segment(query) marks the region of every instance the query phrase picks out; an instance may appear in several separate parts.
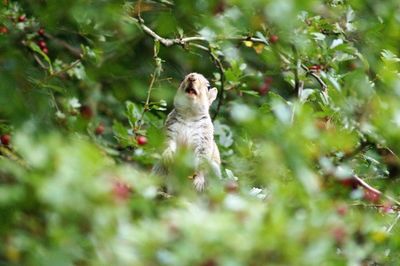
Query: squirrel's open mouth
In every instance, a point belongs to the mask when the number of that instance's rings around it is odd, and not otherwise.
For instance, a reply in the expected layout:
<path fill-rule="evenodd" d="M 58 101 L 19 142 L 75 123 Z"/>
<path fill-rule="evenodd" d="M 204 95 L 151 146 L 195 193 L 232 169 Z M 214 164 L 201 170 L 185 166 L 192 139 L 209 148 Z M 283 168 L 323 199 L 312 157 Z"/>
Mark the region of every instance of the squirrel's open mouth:
<path fill-rule="evenodd" d="M 192 95 L 197 95 L 197 91 L 191 86 L 188 86 L 185 91 L 187 94 Z"/>

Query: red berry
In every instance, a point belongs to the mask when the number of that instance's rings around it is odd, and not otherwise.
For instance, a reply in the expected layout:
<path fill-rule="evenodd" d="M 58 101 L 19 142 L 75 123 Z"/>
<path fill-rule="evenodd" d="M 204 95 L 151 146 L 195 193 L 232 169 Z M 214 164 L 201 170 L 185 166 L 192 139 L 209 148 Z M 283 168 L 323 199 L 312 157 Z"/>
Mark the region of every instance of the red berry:
<path fill-rule="evenodd" d="M 347 214 L 348 210 L 348 208 L 346 204 L 342 204 L 338 206 L 337 205 L 336 210 L 337 214 L 341 216 L 345 216 Z"/>
<path fill-rule="evenodd" d="M 353 188 L 351 189 L 355 189 L 357 188 L 359 184 L 358 180 L 355 179 L 350 177 L 351 178 L 341 179 L 340 181 L 343 186 Z"/>
<path fill-rule="evenodd" d="M 274 44 L 274 43 L 278 42 L 279 38 L 277 35 L 271 35 L 269 38 L 270 43 Z"/>
<path fill-rule="evenodd" d="M 219 0 L 214 8 L 213 13 L 216 14 L 220 14 L 224 12 L 226 8 L 226 4 L 225 1 L 221 0 L 223 1 L 220 0 L 220 2 Z"/>
<path fill-rule="evenodd" d="M 225 185 L 225 191 L 228 193 L 235 193 L 239 190 L 239 186 L 237 182 L 233 180 L 228 181 Z"/>
<path fill-rule="evenodd" d="M 132 191 L 130 187 L 126 184 L 122 182 L 118 181 L 115 181 L 113 185 L 113 193 L 114 197 L 118 200 L 127 200 L 129 197 Z"/>
<path fill-rule="evenodd" d="M 18 22 L 24 22 L 26 20 L 26 16 L 24 15 L 22 15 L 18 17 Z"/>
<path fill-rule="evenodd" d="M 218 264 L 215 260 L 211 258 L 212 259 L 208 259 L 204 261 L 199 265 L 201 266 L 217 266 Z"/>
<path fill-rule="evenodd" d="M 105 129 L 104 125 L 101 123 L 96 127 L 95 132 L 95 134 L 98 135 L 102 135 L 104 133 Z"/>
<path fill-rule="evenodd" d="M 266 77 L 264 81 L 264 84 L 268 84 L 268 85 L 272 84 L 273 80 L 273 78 L 271 77 Z"/>
<path fill-rule="evenodd" d="M 271 77 L 266 77 L 263 84 L 258 88 L 258 91 L 260 95 L 264 95 L 268 93 L 270 89 L 271 85 L 273 81 L 273 78 Z"/>
<path fill-rule="evenodd" d="M 331 234 L 337 244 L 342 244 L 347 236 L 347 233 L 344 227 L 338 226 L 336 227 L 335 227 L 331 230 Z"/>
<path fill-rule="evenodd" d="M 41 50 L 44 52 L 42 53 L 48 54 L 48 52 L 49 52 L 47 47 L 43 47 Z"/>
<path fill-rule="evenodd" d="M 2 144 L 6 146 L 7 146 L 10 144 L 11 136 L 9 134 L 5 134 L 1 136 L 0 139 Z"/>
<path fill-rule="evenodd" d="M 309 67 L 309 70 L 316 71 L 320 71 L 321 70 L 321 66 L 319 65 L 313 65 Z"/>
<path fill-rule="evenodd" d="M 377 192 L 370 190 L 364 189 L 364 199 L 370 202 L 375 203 L 379 202 L 380 198 L 380 194 Z"/>
<path fill-rule="evenodd" d="M 38 34 L 42 36 L 44 36 L 45 32 L 46 31 L 42 28 L 41 27 L 38 31 Z"/>
<path fill-rule="evenodd" d="M 84 105 L 82 105 L 80 109 L 81 116 L 86 119 L 88 119 L 88 120 L 92 118 L 93 114 L 93 112 L 90 106 Z"/>
<path fill-rule="evenodd" d="M 315 127 L 319 129 L 320 130 L 326 130 L 328 129 L 328 125 L 326 119 L 322 118 L 317 118 L 315 121 Z M 342 184 L 343 182 L 345 180 L 342 180 Z"/>
<path fill-rule="evenodd" d="M 43 48 L 47 47 L 47 45 L 45 41 L 44 40 L 40 40 L 38 43 L 39 47 L 43 49 Z"/>
<path fill-rule="evenodd" d="M 353 70 L 357 69 L 358 66 L 357 65 L 355 62 L 350 62 L 348 66 L 350 70 Z"/>
<path fill-rule="evenodd" d="M 139 135 L 139 136 L 136 137 L 137 144 L 141 146 L 147 144 L 147 142 L 148 142 L 146 137 L 144 136 Z"/>
<path fill-rule="evenodd" d="M 7 34 L 8 32 L 8 28 L 4 26 L 0 27 L 0 33 L 3 34 Z"/>
<path fill-rule="evenodd" d="M 259 95 L 266 95 L 269 91 L 270 88 L 269 87 L 267 84 L 262 84 L 258 89 Z"/>

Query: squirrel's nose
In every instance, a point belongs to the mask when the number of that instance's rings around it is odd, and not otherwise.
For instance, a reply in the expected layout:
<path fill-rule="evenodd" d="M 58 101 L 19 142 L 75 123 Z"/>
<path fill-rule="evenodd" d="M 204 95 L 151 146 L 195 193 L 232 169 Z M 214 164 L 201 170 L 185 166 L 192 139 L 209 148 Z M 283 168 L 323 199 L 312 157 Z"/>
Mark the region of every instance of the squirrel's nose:
<path fill-rule="evenodd" d="M 196 76 L 192 75 L 188 77 L 188 81 L 191 83 L 193 83 L 195 81 L 195 77 Z"/>

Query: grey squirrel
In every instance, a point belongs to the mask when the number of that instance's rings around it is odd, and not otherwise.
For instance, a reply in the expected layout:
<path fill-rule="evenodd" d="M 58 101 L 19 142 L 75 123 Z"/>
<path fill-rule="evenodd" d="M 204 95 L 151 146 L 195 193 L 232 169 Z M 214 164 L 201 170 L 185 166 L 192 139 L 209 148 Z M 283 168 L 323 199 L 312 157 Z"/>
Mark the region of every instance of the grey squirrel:
<path fill-rule="evenodd" d="M 195 157 L 195 172 L 192 177 L 195 189 L 199 191 L 204 191 L 206 184 L 206 177 L 210 174 L 208 170 L 211 169 L 216 176 L 220 176 L 220 156 L 218 148 L 214 140 L 214 127 L 209 114 L 209 109 L 213 101 L 216 99 L 218 92 L 215 87 L 211 87 L 209 82 L 203 75 L 196 73 L 190 73 L 184 78 L 177 91 L 174 101 L 174 108 L 169 114 L 165 122 L 166 138 L 166 148 L 162 154 L 162 162 L 156 165 L 153 170 L 157 174 L 161 174 L 167 171 L 167 164 L 172 161 L 175 153 L 179 147 L 185 146 L 191 149 Z"/>

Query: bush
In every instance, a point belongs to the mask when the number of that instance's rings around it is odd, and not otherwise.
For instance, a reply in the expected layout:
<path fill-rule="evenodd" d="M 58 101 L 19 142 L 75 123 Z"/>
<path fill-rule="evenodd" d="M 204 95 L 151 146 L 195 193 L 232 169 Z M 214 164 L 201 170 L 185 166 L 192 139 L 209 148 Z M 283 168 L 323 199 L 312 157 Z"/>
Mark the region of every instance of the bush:
<path fill-rule="evenodd" d="M 1 222 L 0 265 L 389 265 L 398 265 L 400 203 L 398 199 L 400 170 L 400 98 L 398 4 L 395 0 L 313 1 L 237 1 L 233 0 L 189 1 L 20 1 L 4 0 L 0 12 L 1 83 L 0 88 L 0 206 Z M 204 74 L 219 90 L 219 95 L 211 109 L 215 130 L 215 136 L 223 160 L 223 179 L 210 179 L 206 193 L 196 193 L 188 177 L 192 168 L 190 154 L 182 154 L 175 163 L 174 173 L 167 178 L 151 175 L 151 168 L 159 160 L 164 141 L 163 122 L 171 108 L 175 91 L 185 74 L 195 71 Z M 174 193 L 168 194 L 161 191 L 167 180 L 172 185 Z"/>

